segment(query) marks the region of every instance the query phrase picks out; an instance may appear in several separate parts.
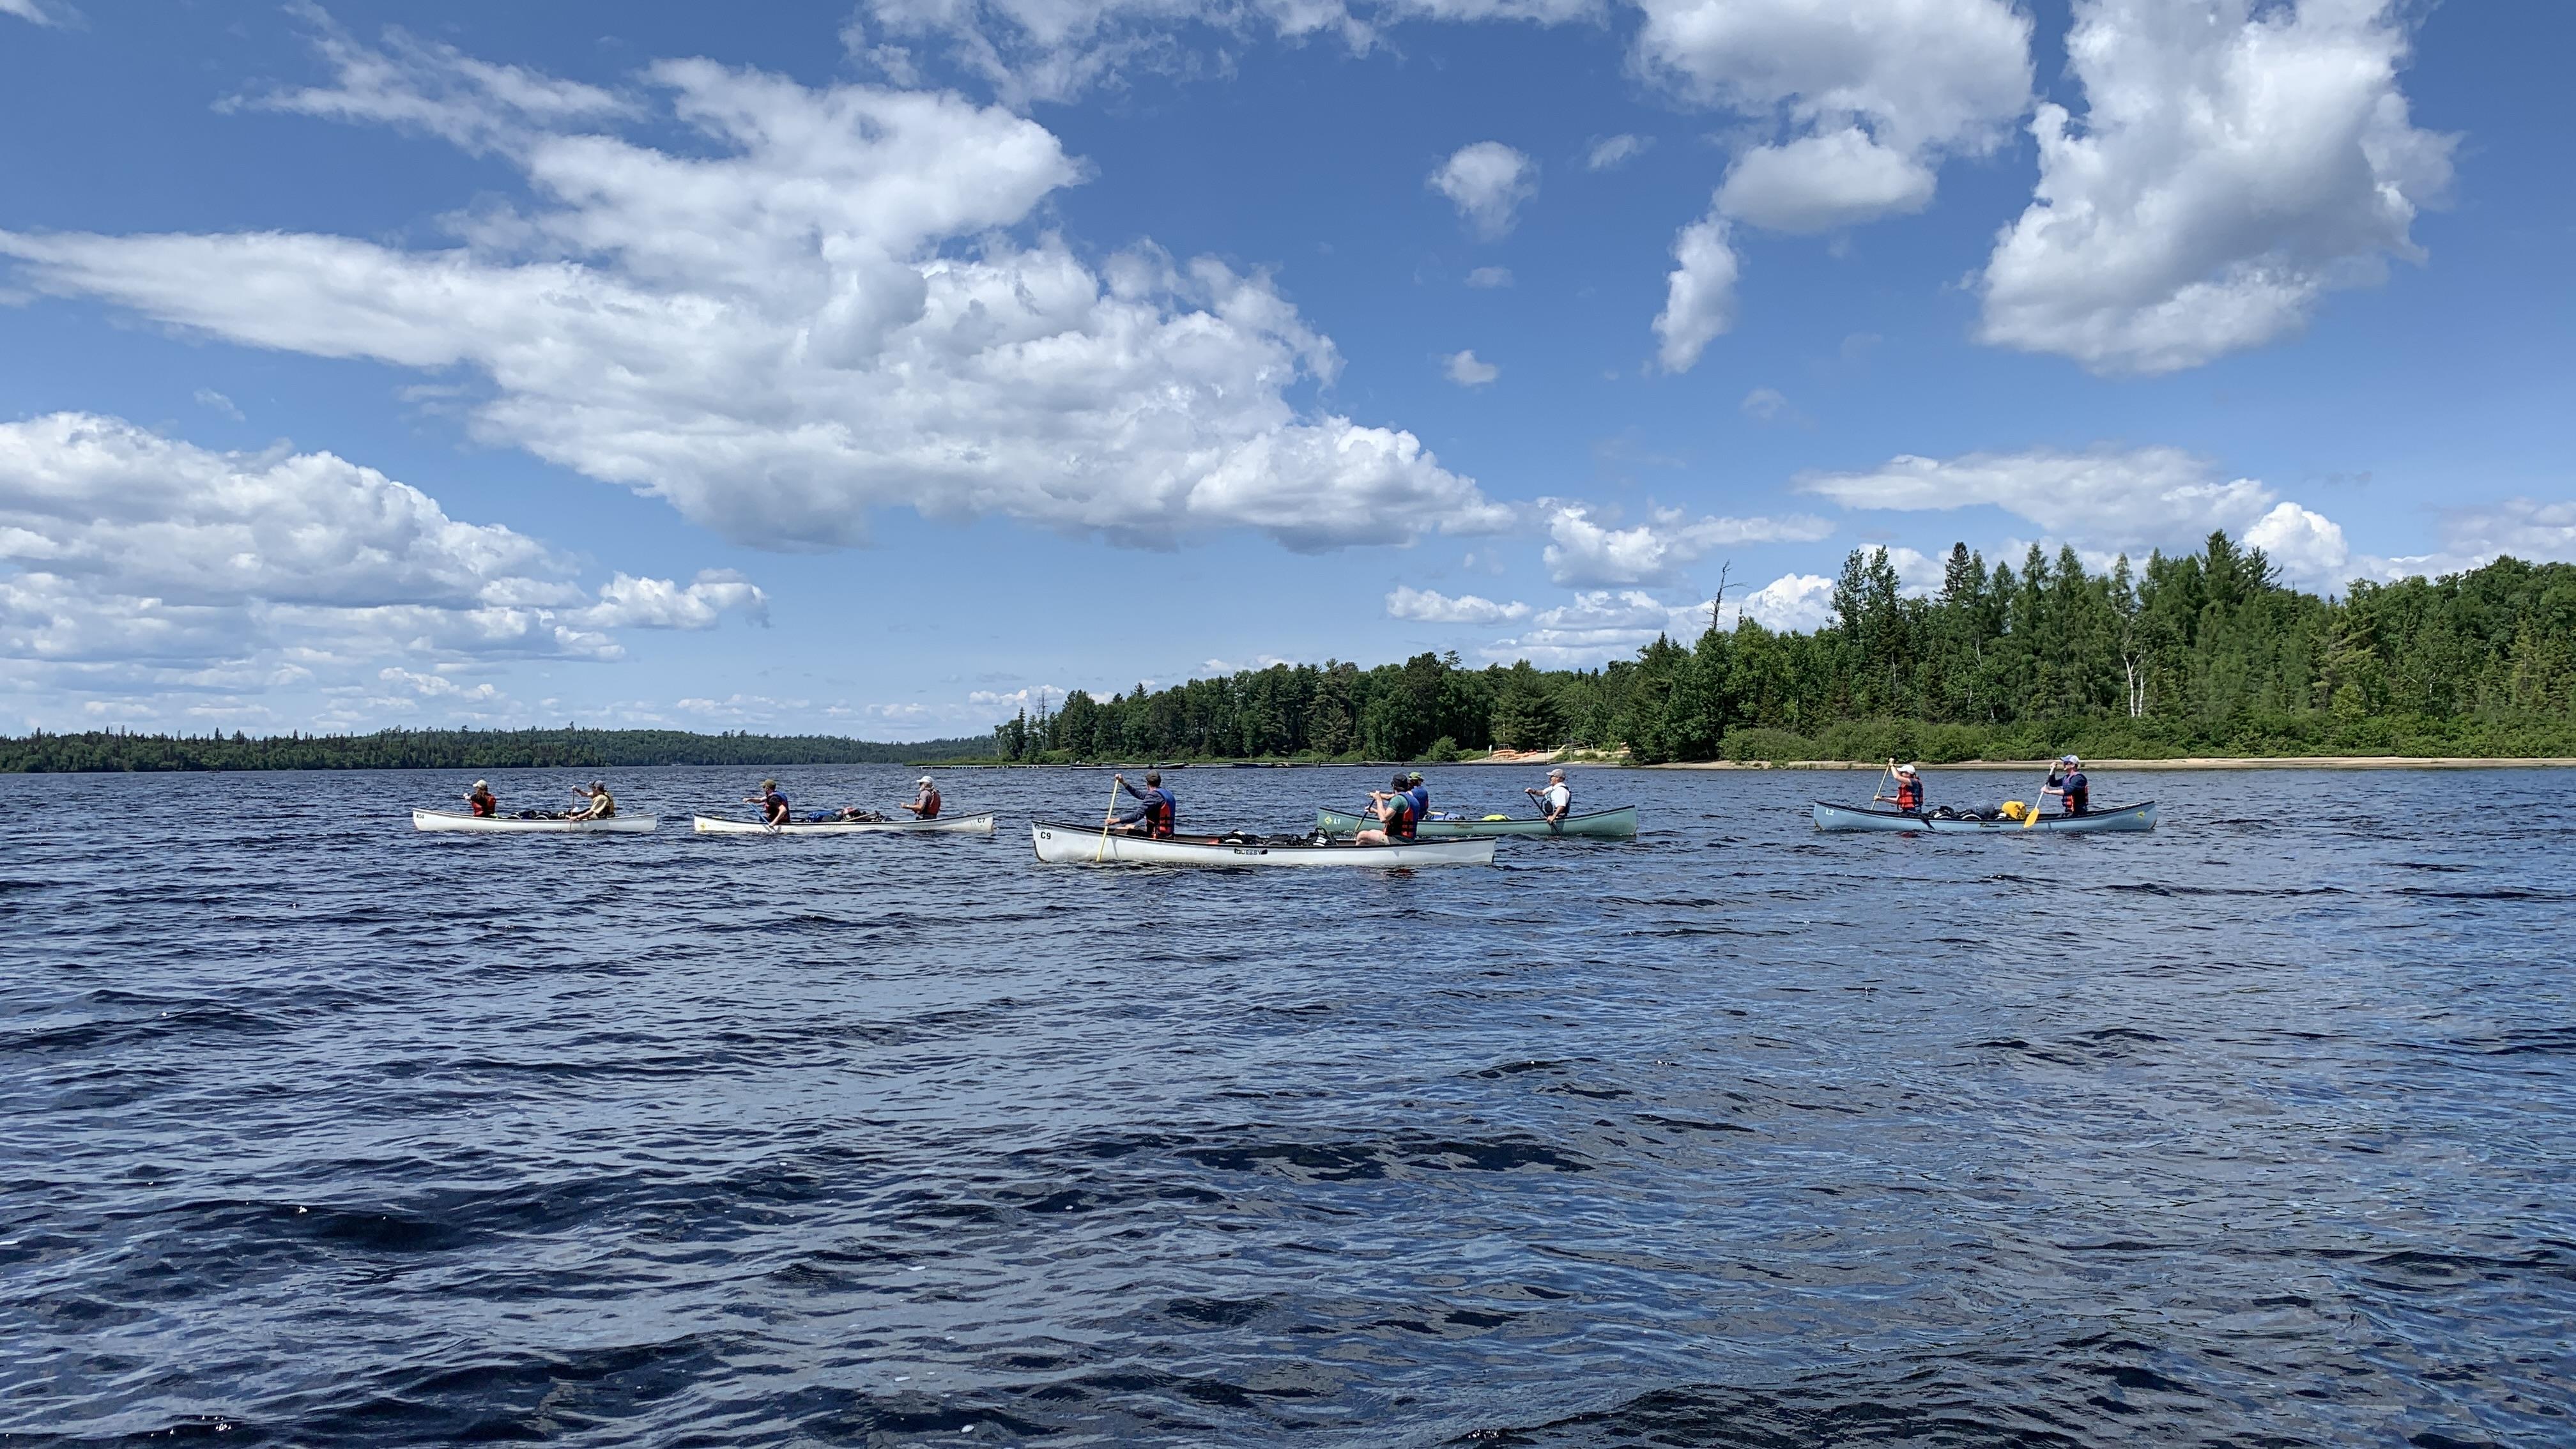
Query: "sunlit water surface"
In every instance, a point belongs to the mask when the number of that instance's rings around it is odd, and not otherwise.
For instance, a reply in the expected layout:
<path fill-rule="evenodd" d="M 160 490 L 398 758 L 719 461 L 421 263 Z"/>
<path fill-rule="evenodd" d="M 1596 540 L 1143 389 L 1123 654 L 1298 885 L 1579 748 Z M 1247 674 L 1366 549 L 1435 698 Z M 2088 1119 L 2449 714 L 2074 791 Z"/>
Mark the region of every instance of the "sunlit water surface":
<path fill-rule="evenodd" d="M 1494 869 L 1288 872 L 1040 867 L 1026 822 L 1099 809 L 1104 772 L 943 771 L 952 810 L 999 810 L 991 838 L 697 839 L 686 818 L 755 784 L 741 773 L 669 768 L 614 776 L 626 810 L 665 817 L 645 839 L 418 836 L 403 810 L 455 796 L 465 776 L 389 774 L 14 778 L 0 815 L 0 1437 L 24 1444 L 167 1437 L 324 1446 L 533 1439 L 572 1444 L 1255 1443 L 2505 1444 L 2576 1441 L 2576 1090 L 2575 774 L 2274 772 L 2102 777 L 2099 799 L 2161 799 L 2154 836 L 1934 838 L 1814 834 L 1805 801 L 1868 793 L 1865 774 L 1585 772 L 1585 803 L 1644 806 L 1636 843 L 1507 841 Z M 1377 779 L 1371 771 L 1175 771 L 1186 825 L 1291 829 Z M 899 799 L 912 770 L 784 770 L 798 805 Z M 1520 802 L 1527 771 L 1436 769 L 1437 804 L 1481 811 Z M 559 802 L 573 774 L 496 772 L 508 805 Z M 2027 794 L 2031 781 L 1938 774 L 1935 800 Z"/>

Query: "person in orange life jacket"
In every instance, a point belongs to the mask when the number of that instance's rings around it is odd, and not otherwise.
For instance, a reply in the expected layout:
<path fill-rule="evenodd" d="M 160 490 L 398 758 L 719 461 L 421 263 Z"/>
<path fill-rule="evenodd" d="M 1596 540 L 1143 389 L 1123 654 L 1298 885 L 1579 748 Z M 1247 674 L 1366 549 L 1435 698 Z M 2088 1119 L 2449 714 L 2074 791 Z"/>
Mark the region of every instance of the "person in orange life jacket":
<path fill-rule="evenodd" d="M 1892 800 L 1899 813 L 1919 813 L 1924 809 L 1925 793 L 1918 766 L 1914 764 L 1897 765 L 1892 759 L 1888 766 L 1894 773 L 1896 783 L 1894 795 L 1873 794 L 1873 803 L 1883 800 Z"/>
<path fill-rule="evenodd" d="M 2060 796 L 2063 815 L 2078 816 L 2089 813 L 2089 780 L 2082 770 L 2079 758 L 2073 754 L 2061 756 L 2041 794 Z"/>
<path fill-rule="evenodd" d="M 791 822 L 791 808 L 787 799 L 780 791 L 776 779 L 766 779 L 761 784 L 762 795 L 742 797 L 746 803 L 755 803 L 761 805 L 764 824 L 775 827 Z"/>
<path fill-rule="evenodd" d="M 1355 835 L 1355 842 L 1364 845 L 1410 844 L 1417 834 L 1414 804 L 1406 774 L 1398 771 L 1393 778 L 1391 791 L 1371 791 L 1371 811 L 1380 821 L 1379 827 L 1362 830 Z"/>
<path fill-rule="evenodd" d="M 478 779 L 465 797 L 471 814 L 478 818 L 492 818 L 498 815 L 497 801 L 486 781 Z"/>
<path fill-rule="evenodd" d="M 1149 770 L 1145 777 L 1145 789 L 1139 790 L 1121 775 L 1114 776 L 1114 785 L 1135 798 L 1137 804 L 1117 814 L 1114 827 L 1126 833 L 1141 834 L 1154 838 L 1170 838 L 1176 829 L 1177 800 L 1175 795 L 1161 786 L 1159 771 Z"/>
<path fill-rule="evenodd" d="M 941 798 L 931 778 L 924 775 L 917 783 L 916 800 L 901 807 L 911 812 L 919 819 L 925 821 L 937 818 L 941 808 Z"/>

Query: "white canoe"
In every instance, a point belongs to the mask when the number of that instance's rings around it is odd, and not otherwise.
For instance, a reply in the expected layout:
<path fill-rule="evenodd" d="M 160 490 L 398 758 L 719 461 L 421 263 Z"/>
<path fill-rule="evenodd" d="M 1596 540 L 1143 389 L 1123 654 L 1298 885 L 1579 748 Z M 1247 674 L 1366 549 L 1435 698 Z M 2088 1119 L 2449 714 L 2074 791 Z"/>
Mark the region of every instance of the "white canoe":
<path fill-rule="evenodd" d="M 1037 822 L 1032 825 L 1033 845 L 1040 862 L 1075 864 L 1163 864 L 1213 866 L 1353 866 L 1386 868 L 1434 865 L 1492 865 L 1497 843 L 1492 837 L 1386 845 L 1358 845 L 1345 840 L 1316 845 L 1299 836 L 1296 843 L 1268 843 L 1261 837 L 1176 836 L 1160 839 L 1104 831 L 1098 826 Z"/>
<path fill-rule="evenodd" d="M 631 834 L 650 833 L 658 827 L 658 817 L 619 815 L 604 820 L 526 819 L 507 817 L 478 817 L 461 813 L 415 809 L 411 814 L 416 830 L 433 832 Z"/>
<path fill-rule="evenodd" d="M 878 822 L 793 822 L 773 827 L 760 822 L 717 817 L 693 816 L 694 830 L 701 834 L 770 835 L 841 835 L 883 833 L 994 833 L 994 817 L 991 812 L 927 820 L 893 820 Z"/>

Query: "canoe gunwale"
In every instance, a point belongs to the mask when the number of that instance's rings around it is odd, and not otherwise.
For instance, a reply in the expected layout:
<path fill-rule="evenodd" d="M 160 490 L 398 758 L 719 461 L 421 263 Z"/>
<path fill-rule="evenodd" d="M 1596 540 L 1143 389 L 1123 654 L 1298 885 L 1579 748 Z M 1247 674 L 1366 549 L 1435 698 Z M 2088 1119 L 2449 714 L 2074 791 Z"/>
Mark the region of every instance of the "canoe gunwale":
<path fill-rule="evenodd" d="M 1157 838 L 1104 830 L 1100 825 L 1037 820 L 1031 823 L 1032 846 L 1040 861 L 1053 864 L 1160 864 L 1229 867 L 1265 866 L 1303 868 L 1330 866 L 1386 868 L 1452 864 L 1492 864 L 1496 850 L 1493 838 L 1469 838 L 1384 845 L 1360 845 L 1345 841 L 1322 845 L 1265 843 L 1266 837 L 1231 840 L 1221 836 L 1185 835 Z M 1049 854 L 1054 832 L 1063 834 L 1069 842 Z"/>
<path fill-rule="evenodd" d="M 871 821 L 791 821 L 779 827 L 724 817 L 692 815 L 692 831 L 699 834 L 756 836 L 892 834 L 993 834 L 995 817 L 991 811 L 972 814 L 942 817 L 929 821 L 905 820 Z"/>
<path fill-rule="evenodd" d="M 2008 820 L 1984 821 L 1957 817 L 1945 818 L 1925 813 L 1878 810 L 1814 800 L 1812 812 L 1815 828 L 1830 833 L 1882 832 L 1889 833 L 1967 834 L 2022 832 L 2062 834 L 2137 833 L 2153 832 L 2157 823 L 2157 802 L 2149 800 L 2091 810 L 2080 816 L 2043 815 L 2034 826 Z"/>
<path fill-rule="evenodd" d="M 533 834 L 604 835 L 652 833 L 658 829 L 659 817 L 648 815 L 619 815 L 596 821 L 555 818 L 523 819 L 511 816 L 479 817 L 457 812 L 415 808 L 412 813 L 415 830 L 430 833 Z"/>
<path fill-rule="evenodd" d="M 1575 837 L 1605 839 L 1631 839 L 1636 835 L 1635 819 L 1638 807 L 1632 804 L 1569 816 L 1552 829 L 1535 817 L 1512 817 L 1502 820 L 1426 820 L 1417 825 L 1417 839 L 1518 838 Z M 1317 809 L 1317 829 L 1335 833 L 1346 833 L 1374 826 L 1366 815 L 1321 805 Z"/>

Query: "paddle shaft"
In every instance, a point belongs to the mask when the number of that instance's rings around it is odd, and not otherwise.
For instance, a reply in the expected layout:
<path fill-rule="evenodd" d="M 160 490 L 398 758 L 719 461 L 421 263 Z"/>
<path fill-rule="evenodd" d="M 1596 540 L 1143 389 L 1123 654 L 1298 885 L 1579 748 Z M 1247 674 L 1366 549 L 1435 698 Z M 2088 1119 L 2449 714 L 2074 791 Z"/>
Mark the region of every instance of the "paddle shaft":
<path fill-rule="evenodd" d="M 1114 776 L 1107 806 L 1104 811 L 1104 816 L 1099 842 L 1095 852 L 1095 864 L 1102 863 L 1110 829 L 1116 810 L 1119 791 L 1119 780 Z"/>

